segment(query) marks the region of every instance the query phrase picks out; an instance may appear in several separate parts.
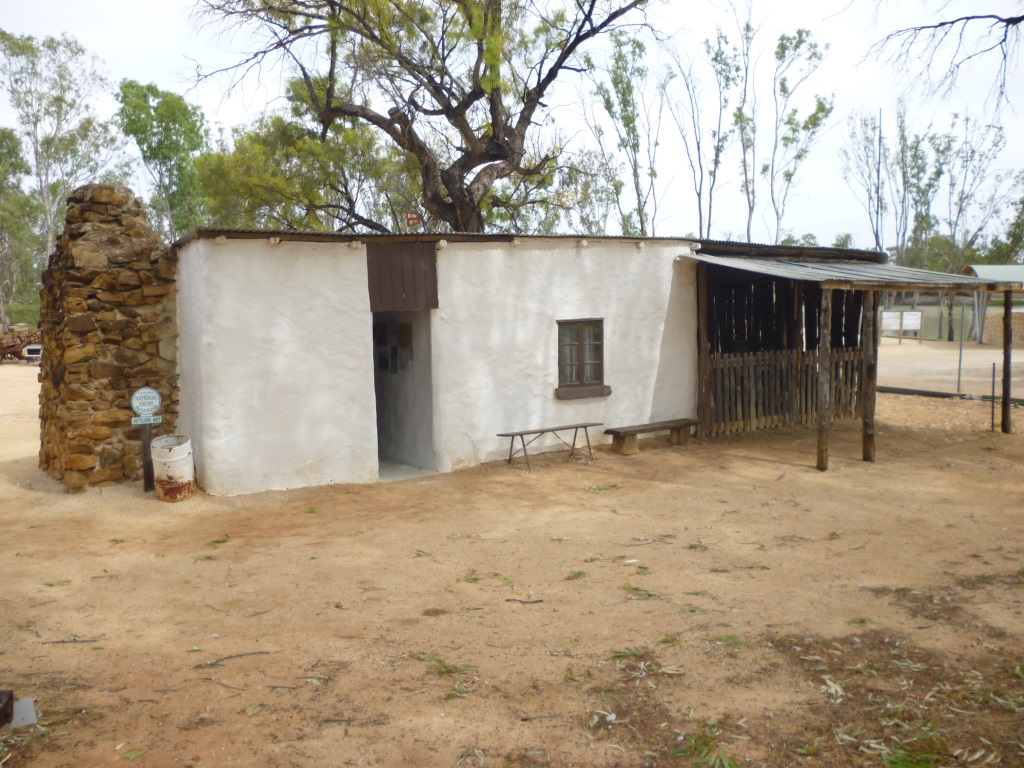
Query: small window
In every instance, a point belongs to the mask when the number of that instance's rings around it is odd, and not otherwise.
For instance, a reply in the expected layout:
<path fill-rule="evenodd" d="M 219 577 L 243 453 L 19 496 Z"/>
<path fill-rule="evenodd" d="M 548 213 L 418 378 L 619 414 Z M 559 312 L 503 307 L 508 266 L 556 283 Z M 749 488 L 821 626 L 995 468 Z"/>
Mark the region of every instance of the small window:
<path fill-rule="evenodd" d="M 558 399 L 571 399 L 611 395 L 611 388 L 604 384 L 603 319 L 558 320 L 558 365 L 559 385 L 555 393 Z"/>

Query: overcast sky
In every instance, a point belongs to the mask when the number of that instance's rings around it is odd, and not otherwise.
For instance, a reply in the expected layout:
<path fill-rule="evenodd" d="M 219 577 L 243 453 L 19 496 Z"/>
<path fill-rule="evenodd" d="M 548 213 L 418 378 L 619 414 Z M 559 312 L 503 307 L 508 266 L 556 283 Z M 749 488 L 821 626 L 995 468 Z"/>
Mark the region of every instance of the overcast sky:
<path fill-rule="evenodd" d="M 1019 12 L 1020 3 L 1010 0 L 877 0 L 755 0 L 754 17 L 762 41 L 773 41 L 781 33 L 807 26 L 816 40 L 831 47 L 814 78 L 805 85 L 805 93 L 835 94 L 835 110 L 830 127 L 802 170 L 785 224 L 796 235 L 813 231 L 822 243 L 829 244 L 839 232 L 853 233 L 856 246 L 871 247 L 868 220 L 854 193 L 845 185 L 840 158 L 847 116 L 852 112 L 883 113 L 883 125 L 890 134 L 894 131 L 893 110 L 901 93 L 909 97 L 910 121 L 921 131 L 929 123 L 945 128 L 950 113 L 968 111 L 986 120 L 992 116 L 988 97 L 994 71 L 989 62 L 965 72 L 956 91 L 947 97 L 929 95 L 919 82 L 908 81 L 904 72 L 880 60 L 864 60 L 872 44 L 893 29 L 962 13 Z M 213 29 L 199 29 L 191 18 L 192 0 L 103 0 L 99 3 L 84 3 L 79 0 L 3 0 L 0 27 L 10 32 L 38 36 L 70 34 L 103 60 L 112 82 L 130 78 L 182 93 L 203 108 L 210 122 L 228 128 L 248 121 L 273 104 L 280 91 L 279 74 L 265 71 L 262 83 L 251 79 L 229 99 L 223 99 L 224 80 L 195 85 L 196 64 L 208 70 L 234 62 L 246 41 L 225 37 Z M 659 29 L 673 38 L 681 50 L 696 50 L 702 40 L 713 35 L 716 22 L 732 30 L 726 3 L 709 0 L 672 0 L 667 4 L 652 3 L 650 8 Z M 675 129 L 665 124 L 659 165 L 665 189 L 656 234 L 681 236 L 696 230 L 688 172 L 670 135 Z M 745 203 L 736 180 L 724 177 L 716 202 L 718 226 L 712 235 L 745 239 Z M 1024 170 L 1024 150 L 1015 139 L 1020 133 L 1024 86 L 1011 77 L 1012 108 L 1001 115 L 1011 141 L 1002 165 Z M 753 240 L 766 241 L 772 236 L 767 220 L 756 222 Z M 558 91 L 565 108 L 580 112 L 571 102 L 578 86 Z M 770 77 L 770 45 L 761 60 L 762 77 Z M 12 123 L 9 110 L 0 109 L 0 125 Z M 726 160 L 735 167 L 738 158 Z"/>

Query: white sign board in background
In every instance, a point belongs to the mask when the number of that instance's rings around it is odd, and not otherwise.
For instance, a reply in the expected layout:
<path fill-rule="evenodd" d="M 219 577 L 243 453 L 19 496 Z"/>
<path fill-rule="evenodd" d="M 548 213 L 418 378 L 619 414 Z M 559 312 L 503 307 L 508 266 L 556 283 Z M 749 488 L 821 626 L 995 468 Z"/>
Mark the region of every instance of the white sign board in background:
<path fill-rule="evenodd" d="M 905 332 L 912 331 L 916 331 L 920 332 L 922 328 L 922 317 L 923 313 L 920 311 L 882 311 L 882 327 L 883 331 Z"/>
<path fill-rule="evenodd" d="M 903 331 L 920 331 L 922 327 L 922 311 L 905 311 L 903 314 Z"/>

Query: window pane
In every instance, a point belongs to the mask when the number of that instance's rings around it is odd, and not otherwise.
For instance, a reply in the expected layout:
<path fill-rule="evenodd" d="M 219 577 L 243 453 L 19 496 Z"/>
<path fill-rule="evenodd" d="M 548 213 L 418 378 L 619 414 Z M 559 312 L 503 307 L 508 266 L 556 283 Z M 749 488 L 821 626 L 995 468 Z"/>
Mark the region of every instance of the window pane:
<path fill-rule="evenodd" d="M 559 349 L 559 364 L 577 364 L 579 361 L 579 346 L 574 344 L 572 345 L 561 345 Z"/>
<path fill-rule="evenodd" d="M 558 323 L 558 345 L 559 385 L 586 385 L 603 383 L 603 321 L 568 321 Z"/>
<path fill-rule="evenodd" d="M 559 330 L 559 384 L 574 384 L 579 383 L 579 347 L 577 341 L 578 325 L 560 325 Z"/>

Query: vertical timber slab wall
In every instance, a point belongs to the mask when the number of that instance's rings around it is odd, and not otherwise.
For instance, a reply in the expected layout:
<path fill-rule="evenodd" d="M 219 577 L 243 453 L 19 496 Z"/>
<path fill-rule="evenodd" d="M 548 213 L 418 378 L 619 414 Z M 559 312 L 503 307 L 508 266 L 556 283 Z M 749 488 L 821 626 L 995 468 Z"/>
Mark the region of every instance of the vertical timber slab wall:
<path fill-rule="evenodd" d="M 176 258 L 147 223 L 140 202 L 127 187 L 112 185 L 90 185 L 77 189 L 69 199 L 65 230 L 43 274 L 41 314 L 43 353 L 40 373 L 41 467 L 71 490 L 142 477 L 140 428 L 131 426 L 130 396 L 134 390 L 147 385 L 161 392 L 163 424 L 154 428 L 154 435 L 175 432 L 177 407 L 175 288 Z"/>

